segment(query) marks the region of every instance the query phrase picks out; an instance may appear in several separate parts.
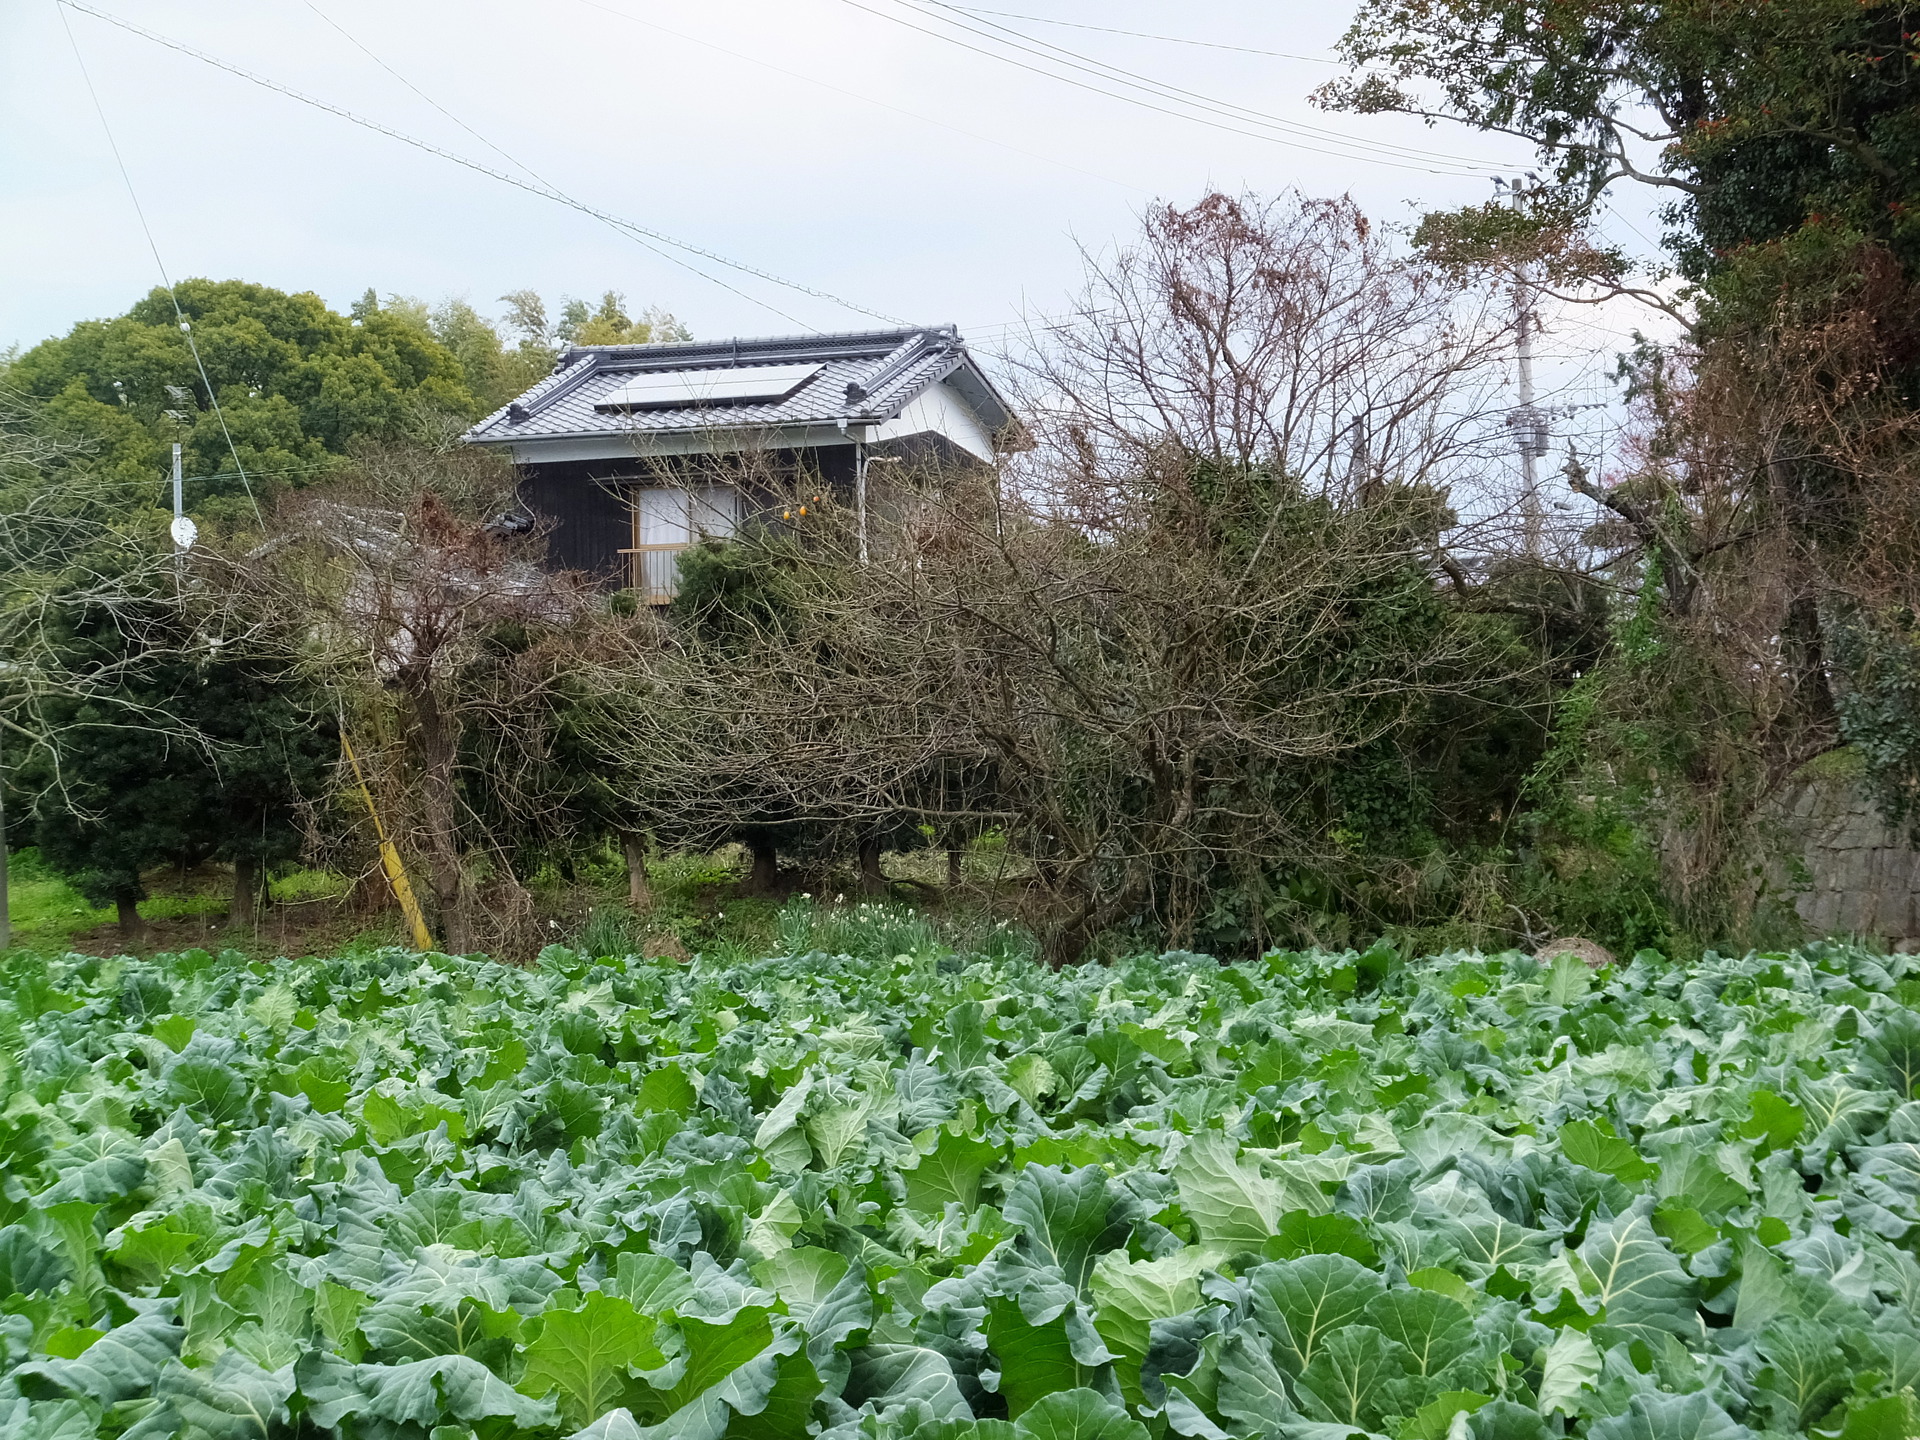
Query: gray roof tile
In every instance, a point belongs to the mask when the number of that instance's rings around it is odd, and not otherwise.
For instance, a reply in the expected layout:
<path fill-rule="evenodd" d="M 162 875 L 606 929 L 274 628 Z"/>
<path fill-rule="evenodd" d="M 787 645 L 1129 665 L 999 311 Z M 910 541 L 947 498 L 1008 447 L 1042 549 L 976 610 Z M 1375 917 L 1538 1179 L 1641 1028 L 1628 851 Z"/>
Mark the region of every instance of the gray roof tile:
<path fill-rule="evenodd" d="M 851 424 L 885 423 L 932 385 L 955 374 L 990 428 L 999 429 L 1014 417 L 972 358 L 954 326 L 693 343 L 571 347 L 560 359 L 554 372 L 510 404 L 475 425 L 465 438 L 477 444 L 515 444 L 548 439 L 835 424 L 844 418 Z M 779 403 L 732 404 L 635 411 L 603 411 L 595 406 L 634 377 L 745 366 L 821 363 L 823 371 Z"/>

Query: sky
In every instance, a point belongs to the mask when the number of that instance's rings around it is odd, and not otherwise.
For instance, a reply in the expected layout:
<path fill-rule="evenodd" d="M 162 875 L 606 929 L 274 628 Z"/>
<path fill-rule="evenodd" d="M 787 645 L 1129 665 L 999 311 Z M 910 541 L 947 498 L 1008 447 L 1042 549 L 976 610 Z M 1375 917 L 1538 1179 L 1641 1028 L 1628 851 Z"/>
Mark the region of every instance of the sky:
<path fill-rule="evenodd" d="M 1307 96 L 1341 71 L 1331 58 L 1354 1 L 987 0 L 991 11 L 924 0 L 302 0 L 84 0 L 85 5 L 290 90 L 706 252 L 637 240 L 596 218 L 280 93 L 57 0 L 7 0 L 0 17 L 0 351 L 124 310 L 167 274 L 253 280 L 346 306 L 368 289 L 437 301 L 457 295 L 496 315 L 504 292 L 530 287 L 552 299 L 622 291 L 632 311 L 660 305 L 702 338 L 872 328 L 886 322 L 955 323 L 981 348 L 1064 307 L 1085 262 L 1127 241 L 1146 206 L 1192 202 L 1212 189 L 1349 195 L 1389 225 L 1492 195 L 1491 175 L 1521 173 L 1532 161 L 1519 142 L 1402 118 L 1327 114 Z M 1578 401 L 1645 316 L 1607 312 L 1549 317 L 1547 385 Z M 1647 252 L 1658 224 L 1626 197 L 1609 238 Z M 1158 84 L 1150 98 L 1102 65 Z"/>

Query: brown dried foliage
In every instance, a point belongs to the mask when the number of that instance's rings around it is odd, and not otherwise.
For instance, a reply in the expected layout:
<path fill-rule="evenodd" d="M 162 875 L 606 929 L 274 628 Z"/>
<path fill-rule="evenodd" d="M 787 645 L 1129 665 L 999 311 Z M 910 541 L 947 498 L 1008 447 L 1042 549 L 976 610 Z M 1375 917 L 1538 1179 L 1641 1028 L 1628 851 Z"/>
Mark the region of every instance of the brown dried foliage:
<path fill-rule="evenodd" d="M 1630 575 L 1653 559 L 1659 582 L 1641 599 L 1663 648 L 1639 669 L 1621 671 L 1614 703 L 1621 714 L 1638 713 L 1666 736 L 1643 755 L 1671 893 L 1684 914 L 1728 932 L 1751 917 L 1755 866 L 1774 843 L 1760 817 L 1808 762 L 1844 743 L 1837 701 L 1851 680 L 1835 659 L 1835 626 L 1861 621 L 1910 629 L 1920 598 L 1920 421 L 1910 389 L 1920 353 L 1920 299 L 1878 247 L 1857 244 L 1817 258 L 1815 274 L 1779 274 L 1772 299 L 1718 315 L 1692 347 L 1668 350 L 1641 365 L 1639 442 L 1626 473 L 1603 484 L 1570 467 L 1571 485 L 1612 512 L 1594 534 L 1605 565 Z"/>

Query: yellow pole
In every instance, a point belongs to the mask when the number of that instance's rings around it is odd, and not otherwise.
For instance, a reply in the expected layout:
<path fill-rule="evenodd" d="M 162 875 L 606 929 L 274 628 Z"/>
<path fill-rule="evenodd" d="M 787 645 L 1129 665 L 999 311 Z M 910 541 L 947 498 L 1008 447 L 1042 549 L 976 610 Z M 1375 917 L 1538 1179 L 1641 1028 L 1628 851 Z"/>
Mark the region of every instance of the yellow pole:
<path fill-rule="evenodd" d="M 409 927 L 416 951 L 432 951 L 435 947 L 396 847 L 388 839 L 360 764 L 343 727 L 341 734 L 342 746 L 352 768 L 377 835 L 383 867 Z"/>

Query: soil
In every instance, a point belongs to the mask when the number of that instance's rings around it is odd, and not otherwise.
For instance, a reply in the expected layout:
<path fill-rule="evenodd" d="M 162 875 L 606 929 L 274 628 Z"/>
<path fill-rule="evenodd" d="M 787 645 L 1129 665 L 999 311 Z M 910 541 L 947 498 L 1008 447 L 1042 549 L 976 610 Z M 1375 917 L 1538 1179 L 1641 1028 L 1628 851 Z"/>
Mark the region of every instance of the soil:
<path fill-rule="evenodd" d="M 107 957 L 125 954 L 149 955 L 197 948 L 215 952 L 229 948 L 257 956 L 334 954 L 353 941 L 403 944 L 403 931 L 398 913 L 369 915 L 349 914 L 335 901 L 275 905 L 264 913 L 257 928 L 231 924 L 226 916 L 213 914 L 147 920 L 144 941 L 130 948 L 123 942 L 118 924 L 108 923 L 74 934 L 69 946 L 74 953 Z"/>
<path fill-rule="evenodd" d="M 230 948 L 257 958 L 336 955 L 351 947 L 388 945 L 410 948 L 402 915 L 392 903 L 370 908 L 351 896 L 278 903 L 265 908 L 256 927 L 231 923 L 227 913 L 211 913 L 146 920 L 146 936 L 132 948 L 123 942 L 118 924 L 110 922 L 76 932 L 67 947 L 76 953 L 106 957 L 128 954 L 143 956 L 197 948 L 215 952 Z M 559 940 L 574 933 L 594 908 L 611 903 L 608 896 L 585 886 L 563 891 L 543 893 L 537 898 L 532 924 L 538 941 Z M 679 942 L 668 932 L 652 939 L 664 955 L 674 956 Z M 495 958 L 530 961 L 537 942 L 523 955 L 500 955 Z"/>

